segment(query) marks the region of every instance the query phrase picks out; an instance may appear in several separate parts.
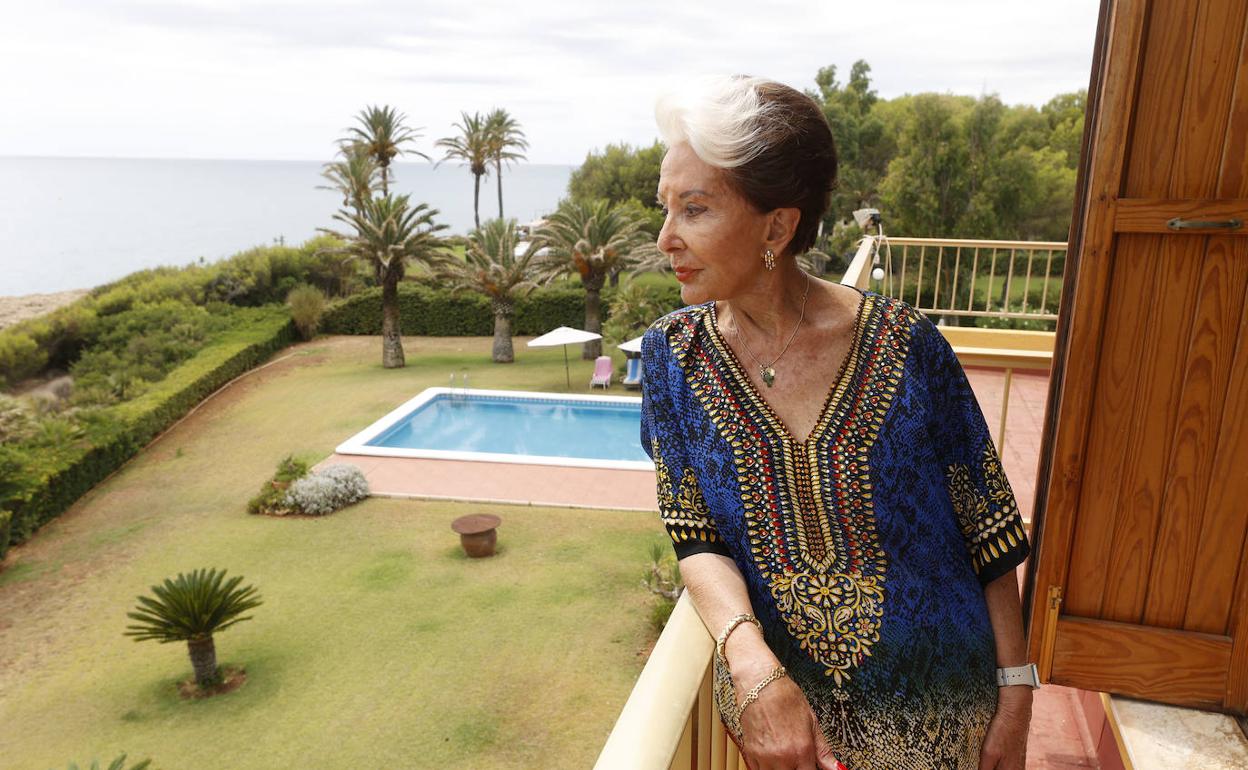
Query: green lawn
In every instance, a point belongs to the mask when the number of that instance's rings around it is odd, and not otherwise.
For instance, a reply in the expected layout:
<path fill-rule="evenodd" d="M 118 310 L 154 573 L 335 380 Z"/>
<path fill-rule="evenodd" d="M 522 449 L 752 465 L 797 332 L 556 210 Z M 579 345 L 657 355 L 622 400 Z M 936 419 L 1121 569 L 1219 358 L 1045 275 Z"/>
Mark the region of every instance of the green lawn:
<path fill-rule="evenodd" d="M 425 387 L 448 384 L 450 373 L 467 369 L 472 386 L 563 391 L 563 357 L 559 349 L 528 350 L 517 340 L 517 364 L 491 365 L 488 339 L 407 339 L 408 368 L 383 371 L 378 338 L 329 338 L 289 349 L 290 357 L 246 378 L 212 400 L 8 557 L 0 571 L 0 760 L 4 768 L 40 770 L 126 752 L 167 770 L 330 767 L 557 768 L 590 766 L 640 670 L 649 641 L 648 598 L 639 583 L 650 543 L 663 538 L 657 514 L 437 503 L 372 499 L 323 519 L 283 519 L 249 516 L 243 506 L 287 452 L 318 460 L 345 438 Z M 191 672 L 185 644 L 138 643 L 122 635 L 135 596 L 177 571 L 220 566 L 256 585 L 264 602 L 252 619 L 216 636 L 219 663 L 246 667 L 247 683 L 234 693 L 193 703 L 180 700 L 173 686 Z M 464 559 L 448 523 L 457 515 L 486 509 L 503 516 L 498 557 L 479 561 Z M 572 350 L 574 390 L 586 392 L 592 366 Z"/>

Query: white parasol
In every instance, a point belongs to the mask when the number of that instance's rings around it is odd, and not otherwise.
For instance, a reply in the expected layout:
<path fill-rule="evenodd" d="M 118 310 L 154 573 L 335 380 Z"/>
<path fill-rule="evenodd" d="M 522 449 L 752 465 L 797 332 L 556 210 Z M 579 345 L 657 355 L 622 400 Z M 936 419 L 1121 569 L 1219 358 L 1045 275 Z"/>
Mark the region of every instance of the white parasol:
<path fill-rule="evenodd" d="M 618 345 L 617 347 L 621 350 L 630 353 L 635 353 L 640 354 L 643 335 L 629 340 Z"/>
<path fill-rule="evenodd" d="M 570 344 L 578 344 L 601 338 L 601 334 L 562 326 L 527 342 L 528 347 L 564 346 L 565 376 L 570 389 L 570 374 L 566 346 Z"/>

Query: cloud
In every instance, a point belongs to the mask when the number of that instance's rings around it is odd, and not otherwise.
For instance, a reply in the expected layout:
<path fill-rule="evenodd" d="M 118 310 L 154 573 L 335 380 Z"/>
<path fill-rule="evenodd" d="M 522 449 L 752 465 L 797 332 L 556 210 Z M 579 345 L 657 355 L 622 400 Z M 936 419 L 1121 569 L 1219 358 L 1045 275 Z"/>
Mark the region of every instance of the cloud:
<path fill-rule="evenodd" d="M 521 121 L 532 145 L 531 161 L 579 163 L 587 150 L 613 142 L 647 143 L 653 139 L 652 104 L 666 85 L 709 72 L 742 72 L 770 76 L 801 88 L 811 87 L 818 67 L 834 63 L 844 73 L 857 58 L 870 61 L 874 86 L 883 97 L 918 91 L 996 92 L 1008 103 L 1042 103 L 1053 95 L 1087 86 L 1096 7 L 1085 0 L 1055 0 L 1044 4 L 1011 0 L 961 0 L 956 6 L 920 0 L 885 0 L 863 6 L 829 2 L 750 2 L 682 3 L 531 0 L 525 4 L 479 0 L 470 3 L 318 0 L 62 0 L 58 3 L 22 3 L 6 16 L 15 20 L 0 30 L 0 69 L 18 75 L 0 80 L 0 154 L 73 154 L 324 159 L 339 131 L 364 104 L 392 103 L 425 128 L 429 141 L 449 133 L 460 112 L 506 107 Z"/>

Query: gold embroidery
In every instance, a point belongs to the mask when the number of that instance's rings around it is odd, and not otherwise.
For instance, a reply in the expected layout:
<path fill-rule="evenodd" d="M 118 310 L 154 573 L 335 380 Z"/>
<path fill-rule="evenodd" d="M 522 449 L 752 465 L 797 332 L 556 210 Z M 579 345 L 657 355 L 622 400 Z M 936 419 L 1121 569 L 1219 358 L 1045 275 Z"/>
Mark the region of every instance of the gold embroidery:
<path fill-rule="evenodd" d="M 1018 512 L 1015 498 L 994 447 L 989 443 L 982 448 L 981 465 L 987 495 L 980 494 L 971 476 L 970 468 L 962 463 L 949 465 L 946 472 L 949 496 L 976 573 L 980 573 L 984 567 L 1013 550 L 1026 539 L 1021 517 Z"/>
<path fill-rule="evenodd" d="M 783 622 L 802 648 L 840 685 L 864 659 L 878 640 L 882 620 L 887 559 L 879 543 L 872 510 L 868 455 L 897 390 L 908 348 L 909 321 L 901 305 L 868 295 L 864 299 L 848 358 L 809 441 L 797 442 L 753 388 L 714 327 L 714 315 L 706 305 L 701 316 L 703 334 L 718 355 L 712 358 L 705 347 L 691 345 L 694 322 L 669 333 L 669 340 L 695 395 L 733 451 L 751 555 L 772 596 Z"/>
<path fill-rule="evenodd" d="M 661 453 L 658 438 L 652 438 L 652 454 L 656 472 L 656 486 L 661 517 L 672 539 L 678 542 L 696 539 L 708 542 L 720 542 L 712 521 L 708 507 L 692 470 L 685 468 L 678 486 L 673 484 L 671 474 Z"/>

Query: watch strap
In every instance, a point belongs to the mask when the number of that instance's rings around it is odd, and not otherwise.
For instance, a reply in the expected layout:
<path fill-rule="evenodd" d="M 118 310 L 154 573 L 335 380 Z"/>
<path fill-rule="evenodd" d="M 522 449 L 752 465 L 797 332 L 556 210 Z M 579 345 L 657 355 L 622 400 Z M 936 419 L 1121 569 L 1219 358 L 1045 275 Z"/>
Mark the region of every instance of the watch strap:
<path fill-rule="evenodd" d="M 999 687 L 1019 685 L 1027 685 L 1034 689 L 1038 689 L 1040 685 L 1037 666 L 1033 662 L 1021 666 L 997 668 L 996 673 L 997 683 Z"/>

